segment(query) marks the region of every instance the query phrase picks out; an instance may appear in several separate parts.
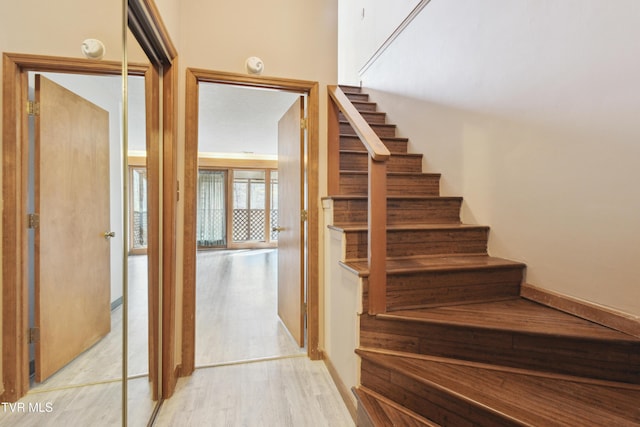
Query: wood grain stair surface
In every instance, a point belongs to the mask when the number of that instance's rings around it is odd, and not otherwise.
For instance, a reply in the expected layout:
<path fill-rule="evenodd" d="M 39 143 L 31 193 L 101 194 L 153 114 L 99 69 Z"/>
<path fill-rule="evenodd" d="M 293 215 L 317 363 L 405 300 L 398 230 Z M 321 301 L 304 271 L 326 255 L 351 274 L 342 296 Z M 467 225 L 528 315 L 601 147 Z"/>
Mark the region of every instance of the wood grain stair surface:
<path fill-rule="evenodd" d="M 387 168 L 388 172 L 397 172 L 418 173 L 422 173 L 422 154 L 408 153 L 392 153 L 387 162 Z M 367 171 L 368 168 L 369 156 L 366 151 L 362 151 L 340 150 L 340 170 L 356 170 Z"/>
<path fill-rule="evenodd" d="M 524 332 L 568 338 L 596 338 L 602 340 L 625 342 L 640 344 L 640 339 L 569 314 L 545 306 L 522 298 L 503 301 L 460 305 L 427 309 L 409 310 L 378 315 L 381 318 L 422 322 L 445 323 L 450 325 L 467 326 L 472 325 L 477 328 L 510 331 Z"/>
<path fill-rule="evenodd" d="M 439 195 L 439 184 L 441 175 L 436 173 L 421 173 L 393 172 L 387 171 L 387 189 L 389 195 L 428 195 L 435 196 Z M 366 195 L 368 192 L 367 180 L 368 180 L 367 172 L 363 170 L 340 170 L 339 191 L 341 195 Z"/>
<path fill-rule="evenodd" d="M 391 153 L 407 153 L 408 142 L 408 138 L 398 137 L 382 137 L 381 140 Z M 355 135 L 340 135 L 340 150 L 367 152 L 366 149 L 360 139 Z"/>
<path fill-rule="evenodd" d="M 423 196 L 409 195 L 405 196 L 394 195 L 387 197 L 387 224 L 417 223 L 417 222 L 434 224 L 455 223 L 460 223 L 460 209 L 463 198 L 455 197 Z M 334 201 L 333 223 L 337 225 L 354 224 L 362 224 L 367 222 L 368 212 L 368 197 L 363 195 L 349 196 L 343 195 L 329 198 Z"/>
<path fill-rule="evenodd" d="M 400 426 L 405 427 L 438 427 L 438 425 L 425 418 L 420 416 L 414 412 L 407 409 L 387 398 L 365 387 L 359 387 L 353 390 L 358 400 L 359 410 L 357 424 L 360 427 Z"/>
<path fill-rule="evenodd" d="M 387 226 L 387 257 L 403 257 L 423 255 L 450 254 L 486 254 L 489 227 L 464 224 L 395 224 Z M 328 227 L 344 232 L 346 240 L 346 249 L 345 260 L 360 259 L 367 257 L 367 245 L 368 239 L 366 226 L 348 225 L 343 226 L 332 225 Z"/>
<path fill-rule="evenodd" d="M 377 348 L 447 357 L 519 368 L 536 370 L 603 380 L 640 384 L 640 339 L 597 324 L 521 298 L 499 301 L 390 312 L 376 316 L 361 315 L 361 347 Z"/>
<path fill-rule="evenodd" d="M 374 111 L 360 111 L 362 117 L 370 124 L 374 123 L 377 124 L 382 124 L 386 123 L 386 113 L 382 112 Z M 339 120 L 342 122 L 346 122 L 347 120 L 345 115 L 341 112 L 339 112 Z"/>
<path fill-rule="evenodd" d="M 369 125 L 374 132 L 381 138 L 386 137 L 395 137 L 396 131 L 396 124 L 380 123 L 369 123 Z M 355 131 L 351 125 L 348 121 L 340 121 L 340 135 L 356 135 Z"/>
<path fill-rule="evenodd" d="M 540 376 L 533 372 L 495 369 L 488 365 L 473 364 L 443 359 L 416 358 L 357 350 L 362 359 L 362 385 L 443 426 L 463 426 L 467 425 L 488 426 L 508 425 L 548 426 L 637 426 L 640 422 L 640 388 L 624 384 L 606 383 L 590 383 L 567 377 Z"/>

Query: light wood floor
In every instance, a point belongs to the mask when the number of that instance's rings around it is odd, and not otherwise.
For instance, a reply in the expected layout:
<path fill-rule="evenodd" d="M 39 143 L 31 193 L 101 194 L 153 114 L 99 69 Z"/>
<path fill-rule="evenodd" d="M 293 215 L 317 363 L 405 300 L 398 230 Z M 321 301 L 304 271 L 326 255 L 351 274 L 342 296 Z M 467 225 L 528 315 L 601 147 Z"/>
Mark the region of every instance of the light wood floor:
<path fill-rule="evenodd" d="M 9 406 L 0 406 L 0 426 L 78 426 L 82 425 L 101 426 L 121 426 L 122 386 L 122 306 L 118 306 L 111 314 L 111 332 L 100 341 L 48 379 L 40 383 L 32 383 L 30 392 L 18 403 L 24 405 L 24 412 L 18 405 L 13 412 Z M 129 326 L 128 330 L 129 346 L 128 369 L 130 378 L 127 384 L 128 403 L 128 420 L 130 426 L 144 426 L 151 415 L 155 404 L 152 400 L 147 374 L 148 370 L 147 365 L 147 256 L 131 256 L 129 260 Z"/>
<path fill-rule="evenodd" d="M 197 258 L 196 301 L 196 367 L 267 357 L 306 354 L 306 349 L 298 347 L 277 316 L 277 250 L 273 249 L 266 250 L 200 251 Z"/>
<path fill-rule="evenodd" d="M 164 403 L 154 426 L 354 426 L 353 422 L 323 362 L 310 361 L 284 328 L 277 315 L 277 250 L 252 251 L 221 251 L 199 252 L 198 257 L 196 340 L 196 370 L 192 377 L 180 379 L 175 395 Z M 29 403 L 40 404 L 44 413 L 0 411 L 0 426 L 120 426 L 121 397 L 120 362 L 121 313 L 115 310 L 110 335 L 47 381 L 34 387 L 22 401 L 27 409 Z M 138 289 L 131 279 L 131 308 L 139 307 L 141 311 L 130 310 L 130 372 L 146 373 L 146 293 L 142 292 L 146 287 L 146 257 L 131 257 L 130 274 L 141 274 L 145 287 Z M 143 377 L 128 382 L 129 411 L 128 426 L 144 426 L 153 409 L 147 378 Z M 47 404 L 51 404 L 52 412 L 46 413 Z"/>
<path fill-rule="evenodd" d="M 199 252 L 198 257 L 196 328 L 196 365 L 199 366 L 191 377 L 180 379 L 174 396 L 163 403 L 154 426 L 276 426 L 280 427 L 353 426 L 353 421 L 323 362 L 308 360 L 305 349 L 299 348 L 277 317 L 277 250 L 255 250 L 251 251 L 221 251 Z"/>
<path fill-rule="evenodd" d="M 323 362 L 310 360 L 305 356 L 197 369 L 191 377 L 180 379 L 176 392 L 172 398 L 164 402 L 154 425 L 162 427 L 230 426 L 317 427 L 325 426 L 346 427 L 354 424 Z"/>

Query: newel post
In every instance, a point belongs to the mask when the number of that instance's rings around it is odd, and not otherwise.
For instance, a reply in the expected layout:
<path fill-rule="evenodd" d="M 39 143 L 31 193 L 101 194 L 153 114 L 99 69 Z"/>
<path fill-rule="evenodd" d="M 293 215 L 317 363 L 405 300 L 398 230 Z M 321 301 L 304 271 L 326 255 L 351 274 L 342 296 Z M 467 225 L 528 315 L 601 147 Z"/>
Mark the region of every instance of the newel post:
<path fill-rule="evenodd" d="M 387 202 L 386 161 L 375 161 L 370 155 L 369 163 L 368 208 L 368 254 L 369 276 L 369 314 L 386 313 L 386 263 L 387 241 L 386 229 L 387 211 Z"/>

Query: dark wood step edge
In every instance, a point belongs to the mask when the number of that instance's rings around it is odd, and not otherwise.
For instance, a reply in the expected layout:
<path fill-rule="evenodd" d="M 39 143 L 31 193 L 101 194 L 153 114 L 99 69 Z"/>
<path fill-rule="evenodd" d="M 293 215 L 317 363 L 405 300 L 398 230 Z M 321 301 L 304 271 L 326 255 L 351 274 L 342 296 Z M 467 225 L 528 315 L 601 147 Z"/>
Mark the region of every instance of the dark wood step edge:
<path fill-rule="evenodd" d="M 442 173 L 414 172 L 387 172 L 387 176 L 395 176 L 404 177 L 421 176 L 436 177 L 440 178 Z M 368 171 L 356 170 L 342 170 L 342 169 L 338 172 L 341 174 L 364 175 L 368 175 Z"/>
<path fill-rule="evenodd" d="M 444 272 L 463 271 L 486 270 L 495 270 L 517 268 L 526 268 L 526 264 L 506 260 L 504 264 L 488 265 L 461 265 L 459 264 L 447 266 L 440 266 L 436 267 L 430 266 L 403 267 L 399 268 L 387 268 L 387 274 L 407 274 L 423 272 Z M 368 269 L 363 268 L 361 269 L 349 264 L 358 263 L 365 263 L 368 261 L 362 257 L 358 259 L 351 259 L 339 262 L 345 268 L 361 277 L 368 277 L 369 273 Z M 482 257 L 488 257 L 487 253 L 469 254 L 448 254 L 447 258 L 456 257 L 471 257 L 475 256 Z M 416 257 L 387 257 L 387 263 L 390 260 L 398 260 L 405 259 L 409 260 Z M 418 258 L 441 258 L 443 255 L 433 255 L 431 256 L 421 256 Z"/>
<path fill-rule="evenodd" d="M 367 401 L 367 397 L 375 401 L 380 402 L 391 408 L 403 417 L 409 418 L 416 423 L 429 427 L 439 427 L 439 425 L 421 416 L 392 400 L 364 386 L 353 387 L 353 392 L 360 404 L 361 402 L 373 426 L 383 426 L 390 425 L 391 421 L 386 414 L 381 414 L 383 417 L 378 417 Z"/>
<path fill-rule="evenodd" d="M 480 369 L 491 371 L 508 373 L 555 380 L 560 380 L 580 384 L 607 387 L 640 392 L 640 384 L 618 382 L 578 376 L 512 367 L 507 366 L 495 365 L 479 362 L 413 353 L 402 352 L 390 350 L 371 348 L 361 346 L 354 351 L 361 357 L 365 357 L 369 354 L 375 355 L 400 357 L 408 359 L 421 360 Z"/>
<path fill-rule="evenodd" d="M 522 297 L 541 304 L 567 313 L 635 337 L 640 338 L 640 317 L 634 316 L 611 308 L 605 307 L 579 299 L 537 287 L 530 284 L 524 283 L 521 287 L 521 295 Z"/>
<path fill-rule="evenodd" d="M 463 201 L 463 198 L 458 196 L 434 196 L 412 195 L 395 195 L 391 194 L 387 195 L 387 199 L 396 201 L 398 200 L 427 201 L 435 200 L 442 201 L 452 201 L 459 202 Z M 348 195 L 340 194 L 342 195 L 327 196 L 320 198 L 323 200 L 367 200 L 369 196 L 365 195 Z"/>

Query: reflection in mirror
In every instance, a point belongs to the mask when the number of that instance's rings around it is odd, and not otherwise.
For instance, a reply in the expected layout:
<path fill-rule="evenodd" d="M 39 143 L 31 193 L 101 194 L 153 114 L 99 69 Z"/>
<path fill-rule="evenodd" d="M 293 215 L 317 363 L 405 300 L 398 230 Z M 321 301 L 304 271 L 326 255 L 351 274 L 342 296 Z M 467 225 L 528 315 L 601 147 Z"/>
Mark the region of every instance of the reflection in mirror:
<path fill-rule="evenodd" d="M 53 345 L 36 351 L 37 344 L 30 344 L 30 372 L 32 376 L 31 393 L 42 395 L 63 390 L 68 394 L 74 387 L 81 393 L 83 388 L 103 389 L 110 400 L 101 402 L 105 410 L 117 415 L 120 406 L 119 389 L 122 375 L 123 267 L 123 219 L 122 210 L 123 190 L 121 170 L 121 118 L 120 77 L 53 73 L 29 73 L 30 91 L 35 94 L 35 82 L 45 78 L 77 97 L 74 101 L 84 100 L 106 112 L 107 125 L 103 128 L 107 134 L 108 170 L 107 187 L 104 192 L 92 187 L 88 207 L 96 206 L 97 197 L 104 193 L 108 207 L 109 231 L 115 230 L 115 237 L 104 240 L 109 249 L 108 272 L 103 283 L 104 294 L 108 296 L 108 305 L 87 310 L 90 314 L 100 310 L 108 311 L 109 324 L 105 332 L 95 332 L 100 337 L 85 348 L 81 348 L 69 360 L 46 376 L 37 371 L 43 364 L 39 358 L 49 360 Z M 128 412 L 131 425 L 144 425 L 153 411 L 148 371 L 147 263 L 145 245 L 147 239 L 146 220 L 146 169 L 144 165 L 135 169 L 129 195 L 131 202 L 127 218 L 135 219 L 130 226 L 132 236 L 128 258 L 128 279 L 129 317 L 128 338 L 129 346 L 128 381 L 129 400 L 134 403 Z M 64 331 L 74 331 L 80 328 L 69 328 L 64 318 L 55 313 L 51 321 L 35 310 L 45 311 L 56 300 L 44 297 L 47 278 L 53 276 L 43 271 L 36 273 L 44 257 L 37 264 L 36 235 L 38 230 L 29 230 L 29 245 L 29 309 L 30 327 L 40 327 L 43 339 L 48 327 L 56 321 L 63 322 L 58 329 Z M 46 195 L 42 184 L 36 192 L 36 175 L 51 182 L 59 175 L 78 170 L 78 161 L 94 167 L 102 162 L 98 159 L 76 159 L 71 154 L 53 163 L 48 161 L 36 166 L 35 155 L 30 157 L 29 192 L 29 211 L 35 211 L 36 206 L 45 207 Z M 144 78 L 131 76 L 128 83 L 130 108 L 128 137 L 135 159 L 144 159 L 146 146 Z M 64 212 L 60 215 L 69 219 L 71 242 L 79 251 L 86 252 L 86 245 L 77 240 L 80 220 Z M 61 290 L 53 290 L 64 297 L 57 303 L 67 305 L 61 312 L 73 312 L 78 310 L 79 296 L 76 289 L 70 296 Z M 95 271 L 96 262 L 78 262 L 73 268 L 63 269 L 57 277 L 68 284 L 74 281 L 70 272 L 84 267 Z M 35 153 L 36 143 L 43 144 L 45 139 L 35 135 L 36 130 L 46 130 L 35 124 L 35 115 L 29 121 L 31 153 Z M 50 195 L 48 208 L 53 209 L 64 202 L 61 189 Z M 46 234 L 38 235 L 38 251 L 48 250 Z M 68 189 L 75 194 L 80 190 L 74 186 L 87 180 L 79 176 L 74 185 Z M 56 344 L 67 347 L 71 337 L 65 336 Z M 96 298 L 89 296 L 80 302 L 85 306 Z M 61 241 L 50 242 L 55 249 L 60 249 Z M 54 142 L 52 150 L 60 152 L 61 148 Z M 68 257 L 72 250 L 58 251 Z M 98 150 L 90 150 L 86 155 L 93 155 Z M 67 187 L 56 184 L 59 189 Z M 43 227 L 47 225 L 43 217 Z"/>

